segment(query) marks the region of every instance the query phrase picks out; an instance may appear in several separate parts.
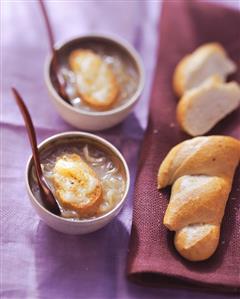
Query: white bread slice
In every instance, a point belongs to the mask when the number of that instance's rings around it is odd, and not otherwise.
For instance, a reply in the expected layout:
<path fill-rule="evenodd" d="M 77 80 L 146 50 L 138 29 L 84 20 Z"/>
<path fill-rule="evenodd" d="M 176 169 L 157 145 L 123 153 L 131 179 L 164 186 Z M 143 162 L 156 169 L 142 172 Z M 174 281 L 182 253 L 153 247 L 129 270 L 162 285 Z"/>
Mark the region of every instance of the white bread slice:
<path fill-rule="evenodd" d="M 205 134 L 227 115 L 236 109 L 237 109 L 240 104 L 240 86 L 236 82 L 224 83 L 222 81 L 218 76 L 215 76 L 210 78 L 198 87 L 197 87 L 186 92 L 180 100 L 177 107 L 177 119 L 183 130 L 192 136 L 196 136 Z"/>
<path fill-rule="evenodd" d="M 111 68 L 99 55 L 90 50 L 80 49 L 82 50 L 76 50 L 71 53 L 69 59 L 69 63 L 70 67 L 76 75 L 76 84 L 77 90 L 82 99 L 88 104 L 93 107 L 97 109 L 106 109 L 110 107 L 116 100 L 119 92 L 119 88 L 116 77 Z"/>
<path fill-rule="evenodd" d="M 183 95 L 184 92 L 199 85 L 204 81 L 211 76 L 216 75 L 220 77 L 225 81 L 226 77 L 230 74 L 235 72 L 237 68 L 236 64 L 228 58 L 226 53 L 224 49 L 220 44 L 216 43 L 209 43 L 199 47 L 191 54 L 184 57 L 178 64 L 175 70 L 173 80 L 173 86 L 176 93 L 179 96 Z"/>

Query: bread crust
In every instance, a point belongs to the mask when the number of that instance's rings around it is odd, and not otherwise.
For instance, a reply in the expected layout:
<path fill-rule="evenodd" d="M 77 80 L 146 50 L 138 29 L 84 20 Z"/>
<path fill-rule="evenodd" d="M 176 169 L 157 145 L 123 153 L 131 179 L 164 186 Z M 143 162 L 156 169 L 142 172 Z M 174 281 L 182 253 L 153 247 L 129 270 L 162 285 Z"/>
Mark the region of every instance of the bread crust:
<path fill-rule="evenodd" d="M 158 188 L 160 189 L 172 184 L 176 180 L 180 177 L 186 175 L 196 175 L 203 174 L 211 176 L 218 176 L 232 179 L 236 165 L 237 165 L 240 158 L 240 142 L 238 139 L 228 136 L 213 135 L 211 136 L 202 136 L 183 141 L 172 148 L 161 163 L 158 173 L 157 182 L 158 180 Z"/>
<path fill-rule="evenodd" d="M 187 241 L 186 240 L 187 236 L 184 230 L 177 231 L 175 235 L 174 242 L 174 244 L 178 252 L 185 258 L 191 261 L 202 261 L 207 259 L 211 256 L 213 255 L 217 248 L 219 242 L 220 232 L 220 228 L 219 224 L 218 226 L 213 225 L 210 230 L 207 234 L 199 234 L 198 238 L 197 238 L 192 242 L 190 244 L 186 245 Z"/>
<path fill-rule="evenodd" d="M 176 95 L 179 96 L 183 95 L 185 90 L 185 78 L 184 74 L 186 66 L 189 61 L 190 55 L 187 55 L 181 59 L 177 65 L 174 72 L 173 77 L 173 88 Z"/>
<path fill-rule="evenodd" d="M 190 260 L 203 260 L 209 257 L 215 250 L 218 243 L 220 227 L 228 197 L 231 190 L 232 182 L 235 170 L 240 160 L 240 140 L 227 136 L 203 136 L 184 141 L 172 148 L 163 161 L 160 166 L 157 180 L 159 189 L 173 184 L 170 201 L 165 214 L 163 222 L 167 228 L 176 232 L 175 243 L 176 248 L 182 256 Z M 211 230 L 206 234 L 202 229 L 206 225 L 210 225 Z M 193 236 L 194 242 L 189 246 L 190 231 Z M 193 225 L 197 225 L 196 230 L 189 228 Z"/>
<path fill-rule="evenodd" d="M 224 213 L 225 205 L 231 189 L 230 181 L 219 177 L 201 177 L 199 181 L 199 176 L 183 176 L 176 180 L 172 188 L 171 198 L 164 217 L 163 223 L 170 231 L 177 231 L 185 227 L 194 223 L 199 223 L 200 218 L 202 223 L 207 223 L 219 225 L 219 219 L 222 219 Z M 189 189 L 180 187 L 187 179 L 189 182 Z M 204 178 L 203 183 L 201 183 L 201 178 Z"/>
<path fill-rule="evenodd" d="M 102 185 L 93 169 L 84 162 L 79 155 L 75 154 L 68 154 L 58 158 L 58 159 L 53 170 L 53 176 L 52 180 L 55 191 L 56 196 L 62 207 L 67 210 L 71 210 L 76 212 L 81 217 L 89 217 L 95 215 L 99 207 L 103 200 L 103 196 Z M 94 180 L 94 189 L 89 191 L 90 192 L 79 193 L 79 189 L 85 190 L 89 189 L 90 181 Z M 69 163 L 74 167 L 68 168 L 67 164 L 64 166 L 58 165 L 63 162 L 64 163 Z M 71 196 L 71 200 L 69 200 L 69 196 Z"/>
<path fill-rule="evenodd" d="M 76 76 L 76 84 L 79 95 L 83 101 L 92 107 L 99 110 L 108 109 L 114 104 L 120 91 L 119 85 L 118 85 L 116 77 L 113 72 L 110 66 L 105 63 L 99 55 L 90 50 L 81 49 L 72 51 L 69 57 L 69 63 L 70 67 Z"/>

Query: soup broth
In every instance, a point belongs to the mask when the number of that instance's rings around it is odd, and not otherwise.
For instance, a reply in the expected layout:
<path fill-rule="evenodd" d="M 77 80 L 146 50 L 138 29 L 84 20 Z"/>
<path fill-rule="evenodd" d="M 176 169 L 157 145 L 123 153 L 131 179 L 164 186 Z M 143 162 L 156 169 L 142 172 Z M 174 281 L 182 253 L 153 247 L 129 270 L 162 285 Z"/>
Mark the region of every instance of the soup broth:
<path fill-rule="evenodd" d="M 71 145 L 68 144 L 62 145 L 47 151 L 41 158 L 41 165 L 44 176 L 57 200 L 55 189 L 52 182 L 53 174 L 53 170 L 57 160 L 64 155 L 73 154 L 79 155 L 95 172 L 102 185 L 103 195 L 103 199 L 95 215 L 89 218 L 101 216 L 113 209 L 120 201 L 124 195 L 125 189 L 125 181 L 117 161 L 114 161 L 110 155 L 90 144 L 80 144 L 76 143 Z M 40 193 L 35 173 L 35 170 L 32 166 L 31 175 L 31 188 L 34 195 L 40 201 Z M 58 202 L 61 212 L 61 216 L 65 218 L 76 219 L 84 219 L 75 211 L 64 209 L 58 200 Z"/>

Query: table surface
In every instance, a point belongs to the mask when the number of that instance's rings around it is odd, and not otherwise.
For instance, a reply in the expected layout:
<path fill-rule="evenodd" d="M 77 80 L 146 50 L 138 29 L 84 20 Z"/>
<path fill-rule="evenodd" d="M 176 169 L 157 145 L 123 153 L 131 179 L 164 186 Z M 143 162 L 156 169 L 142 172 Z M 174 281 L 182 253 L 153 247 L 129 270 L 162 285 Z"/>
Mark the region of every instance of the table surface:
<path fill-rule="evenodd" d="M 52 135 L 59 132 L 74 130 L 59 117 L 49 100 L 43 78 L 44 60 L 49 50 L 47 38 L 42 18 L 36 1 L 1 1 L 2 50 L 1 57 L 1 175 L 1 254 L 0 298 L 91 298 L 112 298 L 190 298 L 223 298 L 232 296 L 194 291 L 165 288 L 155 289 L 134 285 L 126 280 L 125 271 L 127 250 L 132 218 L 132 195 L 138 152 L 147 122 L 149 96 L 154 69 L 158 36 L 157 27 L 161 9 L 161 1 L 95 1 L 48 1 L 47 5 L 57 40 L 62 41 L 85 33 L 96 32 L 116 34 L 126 39 L 133 44 L 143 58 L 146 74 L 146 86 L 141 98 L 133 113 L 121 124 L 114 128 L 98 134 L 109 140 L 121 150 L 129 165 L 132 179 L 130 192 L 127 203 L 118 217 L 110 224 L 100 231 L 84 236 L 70 236 L 56 232 L 45 225 L 34 212 L 27 197 L 24 180 L 25 165 L 30 153 L 30 149 L 22 119 L 10 93 L 10 87 L 13 85 L 19 89 L 27 103 L 36 127 L 39 142 Z M 227 4 L 238 6 L 239 1 L 227 1 Z"/>

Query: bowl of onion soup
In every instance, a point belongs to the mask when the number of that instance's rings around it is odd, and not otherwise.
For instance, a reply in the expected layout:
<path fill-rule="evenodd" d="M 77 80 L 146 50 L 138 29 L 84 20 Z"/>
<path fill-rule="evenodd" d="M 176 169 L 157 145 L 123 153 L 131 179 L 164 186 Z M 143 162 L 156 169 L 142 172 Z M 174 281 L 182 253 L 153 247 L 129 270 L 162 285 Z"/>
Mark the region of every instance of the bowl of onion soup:
<path fill-rule="evenodd" d="M 101 228 L 110 222 L 120 211 L 126 199 L 129 190 L 130 180 L 128 167 L 125 160 L 119 151 L 110 143 L 104 139 L 93 134 L 80 132 L 69 132 L 57 134 L 51 137 L 42 142 L 39 146 L 41 165 L 44 176 L 55 197 L 62 215 L 58 216 L 48 211 L 43 205 L 33 163 L 33 158 L 30 156 L 26 170 L 26 182 L 28 194 L 31 202 L 37 213 L 44 222 L 55 230 L 65 233 L 72 234 L 83 234 L 92 232 Z"/>
<path fill-rule="evenodd" d="M 105 35 L 87 35 L 70 40 L 55 47 L 57 52 L 58 70 L 64 82 L 64 87 L 67 99 L 64 99 L 58 91 L 58 81 L 55 70 L 53 66 L 53 58 L 51 55 L 47 57 L 45 67 L 44 75 L 47 88 L 51 98 L 57 110 L 64 120 L 77 128 L 87 130 L 102 130 L 114 126 L 123 120 L 132 110 L 139 98 L 144 86 L 144 74 L 143 65 L 140 57 L 134 48 L 125 41 L 119 38 Z"/>

